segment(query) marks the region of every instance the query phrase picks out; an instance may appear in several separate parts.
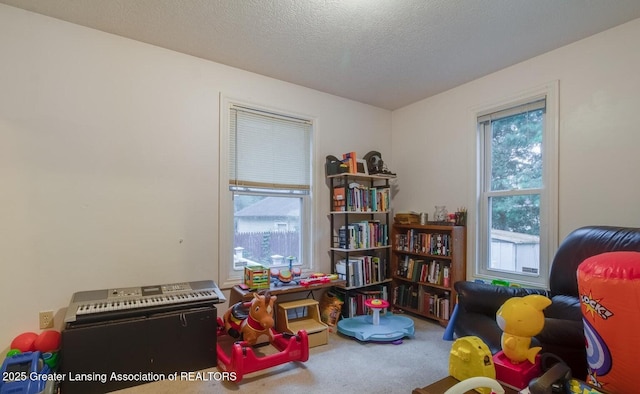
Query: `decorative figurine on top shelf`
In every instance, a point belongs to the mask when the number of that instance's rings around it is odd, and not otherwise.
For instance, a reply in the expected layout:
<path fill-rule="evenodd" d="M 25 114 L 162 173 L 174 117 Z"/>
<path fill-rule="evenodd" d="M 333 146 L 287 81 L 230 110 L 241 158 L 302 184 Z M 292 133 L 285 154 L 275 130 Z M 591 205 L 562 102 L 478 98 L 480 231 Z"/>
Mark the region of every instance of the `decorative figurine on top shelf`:
<path fill-rule="evenodd" d="M 447 206 L 440 206 L 436 205 L 435 207 L 434 220 L 437 222 L 443 222 L 447 221 L 448 217 L 448 213 L 446 207 Z"/>
<path fill-rule="evenodd" d="M 383 160 L 382 161 L 381 153 L 376 151 L 369 151 L 363 158 L 368 166 L 368 175 L 374 175 L 394 177 L 397 175 L 389 170 Z"/>

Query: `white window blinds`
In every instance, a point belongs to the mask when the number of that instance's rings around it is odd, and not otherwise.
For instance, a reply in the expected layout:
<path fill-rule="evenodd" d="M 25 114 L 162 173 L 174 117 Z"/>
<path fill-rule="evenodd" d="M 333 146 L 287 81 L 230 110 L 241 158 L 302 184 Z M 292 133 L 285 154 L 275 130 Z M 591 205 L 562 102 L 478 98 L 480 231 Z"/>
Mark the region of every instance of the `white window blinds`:
<path fill-rule="evenodd" d="M 310 188 L 311 144 L 312 123 L 307 120 L 288 117 L 243 107 L 234 104 L 230 109 L 230 131 L 229 174 L 230 188 L 234 190 L 245 188 L 257 188 L 308 193 Z"/>
<path fill-rule="evenodd" d="M 479 114 L 478 119 L 478 123 L 480 124 L 498 120 L 504 118 L 522 113 L 539 110 L 542 109 L 543 111 L 546 107 L 546 98 L 539 99 L 535 99 L 526 103 L 509 107 L 509 108 L 493 111 L 490 113 L 483 114 Z"/>

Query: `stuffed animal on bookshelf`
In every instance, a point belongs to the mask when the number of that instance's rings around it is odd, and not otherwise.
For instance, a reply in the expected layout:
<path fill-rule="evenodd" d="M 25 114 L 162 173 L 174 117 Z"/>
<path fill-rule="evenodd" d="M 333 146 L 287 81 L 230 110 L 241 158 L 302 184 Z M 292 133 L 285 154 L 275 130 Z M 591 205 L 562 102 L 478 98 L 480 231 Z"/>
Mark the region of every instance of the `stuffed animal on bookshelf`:
<path fill-rule="evenodd" d="M 274 323 L 273 313 L 274 311 L 274 304 L 277 298 L 276 296 L 270 296 L 268 292 L 262 295 L 253 292 L 253 299 L 248 302 L 239 302 L 235 304 L 226 311 L 223 318 L 225 330 L 231 337 L 244 340 L 248 345 L 252 346 L 259 342 L 264 342 L 265 336 L 269 343 L 273 341 L 274 334 L 272 330 Z"/>
<path fill-rule="evenodd" d="M 530 348 L 531 338 L 541 332 L 544 326 L 544 317 L 543 310 L 551 304 L 551 300 L 545 296 L 535 294 L 522 297 L 514 297 L 507 300 L 496 313 L 496 320 L 498 325 L 503 331 L 501 342 L 502 349 L 504 354 L 512 363 L 517 364 L 528 359 L 533 365 L 537 354 L 541 349 L 541 347 L 536 347 Z"/>

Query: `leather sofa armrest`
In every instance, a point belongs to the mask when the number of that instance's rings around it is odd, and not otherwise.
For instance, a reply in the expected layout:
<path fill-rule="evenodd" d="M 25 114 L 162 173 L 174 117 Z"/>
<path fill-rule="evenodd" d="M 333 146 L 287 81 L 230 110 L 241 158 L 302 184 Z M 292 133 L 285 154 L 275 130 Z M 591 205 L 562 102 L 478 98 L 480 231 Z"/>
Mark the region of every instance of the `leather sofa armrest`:
<path fill-rule="evenodd" d="M 549 297 L 548 291 L 541 289 L 536 289 L 512 287 L 499 286 L 488 284 L 466 281 L 458 281 L 454 285 L 458 295 L 458 307 L 464 309 L 465 312 L 478 313 L 488 316 L 495 320 L 495 314 L 505 301 L 513 297 L 522 297 L 532 294 L 539 294 Z"/>

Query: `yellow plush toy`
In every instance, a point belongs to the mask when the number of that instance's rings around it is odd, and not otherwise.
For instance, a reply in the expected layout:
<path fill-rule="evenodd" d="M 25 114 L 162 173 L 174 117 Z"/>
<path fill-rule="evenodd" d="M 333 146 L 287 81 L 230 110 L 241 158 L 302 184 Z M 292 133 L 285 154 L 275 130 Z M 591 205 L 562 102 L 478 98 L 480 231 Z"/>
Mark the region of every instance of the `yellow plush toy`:
<path fill-rule="evenodd" d="M 535 357 L 542 347 L 536 347 L 530 348 L 531 338 L 542 331 L 544 324 L 544 315 L 542 311 L 551 304 L 551 300 L 545 296 L 539 295 L 530 295 L 523 297 L 513 297 L 506 301 L 496 313 L 496 320 L 499 326 L 503 331 L 501 342 L 503 353 L 515 364 L 528 360 L 535 365 Z"/>

